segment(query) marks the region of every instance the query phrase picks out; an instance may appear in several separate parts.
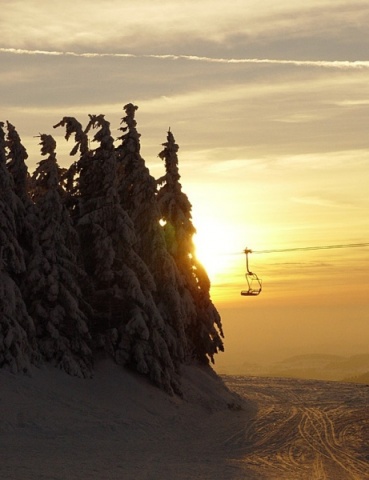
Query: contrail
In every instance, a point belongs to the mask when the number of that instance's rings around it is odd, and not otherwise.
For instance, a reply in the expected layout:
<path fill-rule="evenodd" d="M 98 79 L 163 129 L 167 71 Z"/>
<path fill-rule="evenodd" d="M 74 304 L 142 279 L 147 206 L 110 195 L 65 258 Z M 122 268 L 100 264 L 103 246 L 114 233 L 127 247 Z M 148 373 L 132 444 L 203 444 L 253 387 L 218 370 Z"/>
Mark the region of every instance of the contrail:
<path fill-rule="evenodd" d="M 110 53 L 88 52 L 82 53 L 67 51 L 29 50 L 25 49 L 5 48 L 0 48 L 0 53 L 6 53 L 22 55 L 67 56 L 89 58 L 109 57 L 118 58 L 149 58 L 161 60 L 183 60 L 197 62 L 229 64 L 260 64 L 283 65 L 290 65 L 306 67 L 315 67 L 339 69 L 364 69 L 369 68 L 369 61 L 360 60 L 354 61 L 337 60 L 333 61 L 323 60 L 289 60 L 279 59 L 257 58 L 218 58 L 202 56 L 190 55 L 158 54 L 141 54 L 119 53 Z"/>

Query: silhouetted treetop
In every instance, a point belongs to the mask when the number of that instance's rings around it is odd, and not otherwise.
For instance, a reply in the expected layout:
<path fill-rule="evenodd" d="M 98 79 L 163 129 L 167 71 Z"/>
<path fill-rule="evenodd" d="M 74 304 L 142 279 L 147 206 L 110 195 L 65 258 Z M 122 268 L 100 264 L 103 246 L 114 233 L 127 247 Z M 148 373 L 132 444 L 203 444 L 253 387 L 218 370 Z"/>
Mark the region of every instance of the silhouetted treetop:
<path fill-rule="evenodd" d="M 60 126 L 65 127 L 66 129 L 65 139 L 68 141 L 70 137 L 74 134 L 76 144 L 73 148 L 70 153 L 71 156 L 74 156 L 78 151 L 82 154 L 86 153 L 88 149 L 88 138 L 81 124 L 73 117 L 64 117 L 60 122 L 53 126 L 54 129 Z"/>

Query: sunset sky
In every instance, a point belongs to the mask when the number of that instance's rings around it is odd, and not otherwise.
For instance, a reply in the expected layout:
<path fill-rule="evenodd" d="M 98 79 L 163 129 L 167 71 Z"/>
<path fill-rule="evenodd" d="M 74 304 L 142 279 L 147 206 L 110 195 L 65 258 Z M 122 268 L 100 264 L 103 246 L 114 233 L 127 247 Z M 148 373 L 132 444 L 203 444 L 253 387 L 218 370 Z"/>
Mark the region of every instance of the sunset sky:
<path fill-rule="evenodd" d="M 52 128 L 64 115 L 72 115 L 85 125 L 89 114 L 105 114 L 116 137 L 124 103 L 138 104 L 137 120 L 142 142 L 141 152 L 153 176 L 163 175 L 162 161 L 157 157 L 169 126 L 178 144 L 182 187 L 192 204 L 199 256 L 203 261 L 212 280 L 212 298 L 223 318 L 226 352 L 216 361 L 220 371 L 239 367 L 244 361 L 283 357 L 299 353 L 369 353 L 369 246 L 262 254 L 257 251 L 369 243 L 369 5 L 368 1 L 312 0 L 303 3 L 290 0 L 240 0 L 164 1 L 88 0 L 53 2 L 42 0 L 0 0 L 0 94 L 1 120 L 14 123 L 29 154 L 30 171 L 40 159 L 37 134 L 50 133 L 57 139 L 59 164 L 67 167 L 72 144 L 64 141 L 63 132 Z M 263 279 L 263 292 L 256 298 L 240 297 L 240 290 L 245 288 L 245 259 L 242 252 L 246 246 L 256 251 L 250 256 L 251 268 Z"/>

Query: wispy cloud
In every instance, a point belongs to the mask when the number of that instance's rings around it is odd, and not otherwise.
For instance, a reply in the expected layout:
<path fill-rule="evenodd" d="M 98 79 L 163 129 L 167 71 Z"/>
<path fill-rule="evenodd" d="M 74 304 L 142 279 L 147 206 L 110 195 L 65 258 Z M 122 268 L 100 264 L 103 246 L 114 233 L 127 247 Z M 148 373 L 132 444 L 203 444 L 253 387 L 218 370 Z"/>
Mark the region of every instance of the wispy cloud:
<path fill-rule="evenodd" d="M 34 50 L 10 48 L 0 48 L 0 53 L 14 54 L 19 55 L 33 55 L 56 56 L 67 56 L 87 58 L 100 58 L 104 57 L 123 58 L 148 58 L 162 60 L 183 60 L 197 62 L 231 64 L 259 64 L 282 65 L 288 65 L 306 67 L 316 67 L 340 69 L 365 69 L 369 68 L 369 61 L 363 60 L 350 61 L 346 60 L 345 61 L 339 60 L 334 61 L 322 60 L 295 60 L 279 59 L 257 58 L 218 58 L 205 56 L 187 55 L 163 54 L 146 54 L 116 53 L 86 52 L 82 52 L 46 50 Z"/>
<path fill-rule="evenodd" d="M 292 198 L 292 201 L 306 205 L 326 207 L 340 208 L 347 207 L 352 207 L 348 204 L 344 204 L 336 199 L 326 198 L 317 195 L 317 196 L 306 195 L 304 196 L 296 197 Z"/>

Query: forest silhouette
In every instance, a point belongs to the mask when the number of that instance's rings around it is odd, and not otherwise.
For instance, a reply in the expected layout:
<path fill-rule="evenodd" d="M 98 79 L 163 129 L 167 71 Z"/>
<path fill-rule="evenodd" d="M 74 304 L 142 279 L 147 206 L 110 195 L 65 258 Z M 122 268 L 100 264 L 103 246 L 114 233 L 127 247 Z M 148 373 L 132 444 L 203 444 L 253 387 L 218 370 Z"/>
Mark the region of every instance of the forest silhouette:
<path fill-rule="evenodd" d="M 14 126 L 8 122 L 0 125 L 0 366 L 16 373 L 27 371 L 34 365 L 51 364 L 73 375 L 87 378 L 93 375 L 95 361 L 102 355 L 108 355 L 118 363 L 147 376 L 155 384 L 170 393 L 180 393 L 180 368 L 182 364 L 208 364 L 223 347 L 221 318 L 210 298 L 210 283 L 206 272 L 196 257 L 193 241 L 195 230 L 191 216 L 191 202 L 182 190 L 178 165 L 178 146 L 170 129 L 159 156 L 163 161 L 166 173 L 157 180 L 151 175 L 140 152 L 140 141 L 135 116 L 138 107 L 130 103 L 125 106 L 118 140 L 112 137 L 109 123 L 103 115 L 89 115 L 89 121 L 85 129 L 75 117 L 64 117 L 53 127 L 65 130 L 65 139 L 75 143 L 70 153 L 72 160 L 70 168 L 62 168 L 58 165 L 56 140 L 49 134 L 39 134 L 42 159 L 31 175 L 26 164 L 28 155 Z"/>

